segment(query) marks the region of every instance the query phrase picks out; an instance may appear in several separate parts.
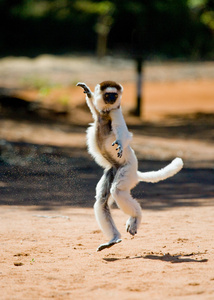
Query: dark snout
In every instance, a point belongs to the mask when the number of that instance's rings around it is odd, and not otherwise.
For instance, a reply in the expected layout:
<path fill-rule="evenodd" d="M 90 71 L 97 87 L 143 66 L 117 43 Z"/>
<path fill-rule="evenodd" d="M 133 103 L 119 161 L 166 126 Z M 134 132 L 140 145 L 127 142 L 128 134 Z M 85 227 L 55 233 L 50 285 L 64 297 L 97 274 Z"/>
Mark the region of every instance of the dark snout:
<path fill-rule="evenodd" d="M 105 93 L 104 96 L 104 100 L 106 104 L 111 104 L 115 103 L 116 99 L 117 101 L 118 95 L 117 93 Z"/>

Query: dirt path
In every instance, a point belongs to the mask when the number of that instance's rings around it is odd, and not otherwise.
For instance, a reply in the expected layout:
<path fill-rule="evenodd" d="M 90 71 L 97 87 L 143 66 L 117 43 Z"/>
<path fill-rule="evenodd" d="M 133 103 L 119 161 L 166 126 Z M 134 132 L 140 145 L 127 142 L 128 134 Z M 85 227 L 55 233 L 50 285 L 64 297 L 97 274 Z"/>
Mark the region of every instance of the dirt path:
<path fill-rule="evenodd" d="M 101 64 L 92 59 L 84 58 L 56 58 L 48 56 L 41 56 L 34 60 L 23 58 L 6 58 L 0 60 L 0 90 L 6 96 L 6 107 L 11 100 L 9 110 L 0 109 L 0 267 L 0 300 L 21 299 L 113 299 L 167 299 L 210 300 L 214 299 L 214 186 L 213 168 L 214 160 L 213 136 L 214 120 L 213 83 L 214 73 L 213 63 L 150 65 L 145 66 L 144 102 L 143 121 L 130 115 L 126 115 L 130 130 L 134 133 L 133 146 L 139 159 L 139 170 L 155 170 L 161 168 L 177 155 L 184 159 L 184 169 L 173 178 L 156 184 L 139 184 L 133 191 L 133 196 L 139 200 L 143 211 L 143 220 L 136 238 L 131 238 L 125 231 L 126 216 L 117 209 L 112 210 L 114 217 L 123 239 L 122 243 L 98 253 L 96 251 L 97 246 L 106 240 L 97 225 L 92 208 L 94 202 L 95 186 L 103 171 L 92 161 L 86 151 L 85 142 L 86 124 L 91 121 L 91 116 L 85 108 L 83 95 L 73 85 L 78 80 L 84 81 L 92 86 L 99 81 L 106 79 L 106 71 L 112 80 L 120 79 L 125 88 L 123 102 L 125 113 L 134 107 L 135 77 L 133 61 L 107 60 Z M 39 110 L 34 112 L 30 104 L 42 104 Z M 21 100 L 22 110 L 11 96 L 11 89 L 16 101 Z M 69 112 L 64 111 L 65 105 Z"/>
<path fill-rule="evenodd" d="M 93 299 L 150 299 L 214 299 L 214 245 L 213 241 L 214 231 L 214 210 L 213 167 L 196 167 L 197 163 L 188 163 L 182 171 L 173 178 L 154 185 L 150 184 L 139 184 L 132 194 L 140 201 L 143 212 L 143 220 L 137 235 L 133 238 L 125 232 L 125 224 L 127 217 L 117 209 L 112 210 L 114 217 L 123 239 L 122 243 L 98 253 L 96 251 L 97 246 L 106 240 L 97 225 L 92 208 L 94 201 L 95 186 L 102 172 L 81 148 L 57 148 L 19 143 L 8 144 L 16 155 L 7 154 L 8 163 L 1 164 L 0 173 L 1 202 L 0 217 L 0 273 L 1 299 Z M 143 170 L 159 169 L 167 163 L 158 161 L 140 161 L 139 168 Z"/>
<path fill-rule="evenodd" d="M 118 227 L 122 233 L 123 242 L 109 249 L 97 254 L 96 247 L 105 239 L 97 227 L 92 209 L 70 208 L 48 211 L 40 210 L 33 207 L 1 207 L 0 215 L 1 223 L 1 245 L 0 252 L 1 258 L 0 271 L 1 299 L 83 299 L 145 299 L 214 299 L 214 251 L 213 236 L 214 220 L 213 207 L 203 204 L 196 207 L 184 207 L 165 210 L 144 210 L 142 224 L 137 236 L 133 239 L 125 231 L 126 216 L 117 209 L 113 213 Z"/>

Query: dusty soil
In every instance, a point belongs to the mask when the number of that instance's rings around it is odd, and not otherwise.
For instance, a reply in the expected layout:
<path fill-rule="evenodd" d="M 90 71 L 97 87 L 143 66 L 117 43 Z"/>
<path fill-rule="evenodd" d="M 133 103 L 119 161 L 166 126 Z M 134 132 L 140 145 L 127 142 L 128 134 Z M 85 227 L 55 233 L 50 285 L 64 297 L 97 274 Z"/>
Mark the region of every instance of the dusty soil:
<path fill-rule="evenodd" d="M 164 299 L 213 299 L 214 293 L 214 265 L 213 224 L 214 220 L 213 207 L 203 205 L 203 200 L 198 207 L 179 207 L 163 210 L 143 210 L 143 221 L 139 232 L 135 238 L 131 238 L 125 231 L 126 216 L 119 210 L 113 211 L 116 222 L 123 236 L 123 242 L 103 252 L 96 252 L 96 247 L 105 240 L 102 233 L 97 228 L 92 209 L 78 208 L 61 208 L 57 210 L 46 211 L 33 207 L 2 206 L 0 214 L 1 222 L 1 274 L 1 299 L 97 299 Z"/>
<path fill-rule="evenodd" d="M 0 273 L 1 299 L 94 299 L 199 299 L 214 299 L 214 190 L 213 186 L 214 180 L 213 166 L 214 162 L 214 103 L 213 99 L 214 73 L 213 63 L 187 64 L 145 65 L 144 99 L 143 114 L 140 120 L 127 113 L 134 107 L 135 88 L 133 66 L 131 61 L 105 62 L 101 64 L 86 58 L 67 60 L 63 58 L 41 57 L 34 60 L 7 58 L 0 60 L 1 98 L 0 141 Z M 93 214 L 94 189 L 102 173 L 87 153 L 85 145 L 85 136 L 86 124 L 91 121 L 91 117 L 84 105 L 83 96 L 73 83 L 80 80 L 92 85 L 106 78 L 106 71 L 113 80 L 120 80 L 124 87 L 124 110 L 130 130 L 134 133 L 133 146 L 139 159 L 139 169 L 146 170 L 159 169 L 175 156 L 180 156 L 184 159 L 185 167 L 179 174 L 172 178 L 154 185 L 141 183 L 132 192 L 142 205 L 143 219 L 138 234 L 133 238 L 125 232 L 125 224 L 127 217 L 117 209 L 112 210 L 115 221 L 122 235 L 123 242 L 101 252 L 96 252 L 97 245 L 107 240 L 99 229 Z M 38 78 L 43 78 L 42 86 L 35 88 L 38 83 Z M 48 82 L 56 82 L 51 87 Z M 59 88 L 58 84 L 67 83 Z M 118 72 L 113 67 L 118 66 Z"/>

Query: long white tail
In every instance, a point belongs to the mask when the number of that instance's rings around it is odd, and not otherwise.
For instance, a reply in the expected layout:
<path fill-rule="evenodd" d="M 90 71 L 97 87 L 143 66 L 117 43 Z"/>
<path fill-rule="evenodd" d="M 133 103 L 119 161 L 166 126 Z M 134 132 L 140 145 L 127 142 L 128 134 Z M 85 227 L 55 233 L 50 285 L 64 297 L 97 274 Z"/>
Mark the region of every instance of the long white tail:
<path fill-rule="evenodd" d="M 172 162 L 163 168 L 157 171 L 145 172 L 143 172 L 137 171 L 138 179 L 140 181 L 149 182 L 154 183 L 159 181 L 164 180 L 176 174 L 177 173 L 181 170 L 183 166 L 183 162 L 181 158 L 175 158 Z"/>

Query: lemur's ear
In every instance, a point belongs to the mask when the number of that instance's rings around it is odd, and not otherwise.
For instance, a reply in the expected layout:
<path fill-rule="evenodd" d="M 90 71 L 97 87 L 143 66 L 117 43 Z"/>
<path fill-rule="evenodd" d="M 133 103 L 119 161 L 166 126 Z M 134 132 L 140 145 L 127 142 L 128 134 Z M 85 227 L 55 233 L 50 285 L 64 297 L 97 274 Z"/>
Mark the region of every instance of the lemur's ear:
<path fill-rule="evenodd" d="M 100 84 L 97 84 L 95 87 L 95 92 L 99 92 L 100 90 Z"/>

